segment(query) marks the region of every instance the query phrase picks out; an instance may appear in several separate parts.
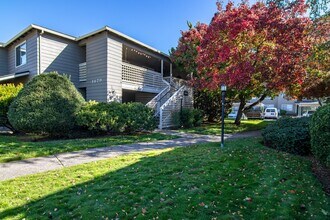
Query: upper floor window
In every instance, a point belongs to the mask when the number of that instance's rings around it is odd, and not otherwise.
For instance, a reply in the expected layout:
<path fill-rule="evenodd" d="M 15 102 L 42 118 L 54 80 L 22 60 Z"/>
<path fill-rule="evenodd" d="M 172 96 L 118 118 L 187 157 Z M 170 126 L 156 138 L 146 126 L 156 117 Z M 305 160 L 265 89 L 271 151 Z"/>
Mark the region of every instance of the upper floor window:
<path fill-rule="evenodd" d="M 26 58 L 26 42 L 21 43 L 23 44 L 18 45 L 15 49 L 16 65 L 16 67 L 22 66 L 22 65 L 26 64 L 27 59 Z"/>

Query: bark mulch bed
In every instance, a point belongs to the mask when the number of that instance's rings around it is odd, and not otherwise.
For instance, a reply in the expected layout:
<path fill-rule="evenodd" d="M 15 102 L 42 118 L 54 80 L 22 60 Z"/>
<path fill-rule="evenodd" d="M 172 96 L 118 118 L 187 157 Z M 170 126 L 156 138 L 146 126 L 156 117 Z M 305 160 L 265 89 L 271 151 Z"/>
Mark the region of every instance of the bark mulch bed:
<path fill-rule="evenodd" d="M 311 156 L 307 158 L 312 162 L 312 170 L 314 174 L 318 179 L 321 183 L 323 187 L 323 189 L 329 197 L 330 195 L 330 168 L 325 167 L 324 165 L 320 163 L 317 159 Z"/>

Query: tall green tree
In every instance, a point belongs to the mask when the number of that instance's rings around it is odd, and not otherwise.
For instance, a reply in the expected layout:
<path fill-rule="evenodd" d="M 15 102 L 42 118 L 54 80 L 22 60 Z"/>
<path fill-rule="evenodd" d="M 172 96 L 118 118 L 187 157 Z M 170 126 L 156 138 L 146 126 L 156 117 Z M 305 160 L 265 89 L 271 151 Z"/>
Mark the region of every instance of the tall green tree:
<path fill-rule="evenodd" d="M 319 17 L 324 15 L 329 14 L 330 6 L 330 0 L 306 0 L 305 3 L 309 6 L 310 12 L 310 17 L 313 19 L 319 18 Z M 270 3 L 275 3 L 276 5 L 285 9 L 290 9 L 290 8 L 294 6 L 292 5 L 299 4 L 302 2 L 304 2 L 304 0 L 269 0 L 265 1 L 269 4 Z"/>

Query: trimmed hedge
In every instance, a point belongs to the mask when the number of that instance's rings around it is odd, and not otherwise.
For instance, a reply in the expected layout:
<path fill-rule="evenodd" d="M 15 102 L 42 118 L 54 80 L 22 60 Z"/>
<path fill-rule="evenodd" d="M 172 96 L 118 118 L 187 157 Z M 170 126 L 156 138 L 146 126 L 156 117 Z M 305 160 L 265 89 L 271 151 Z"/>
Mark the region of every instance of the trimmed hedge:
<path fill-rule="evenodd" d="M 264 143 L 267 146 L 274 149 L 298 155 L 306 155 L 310 153 L 310 145 L 309 122 L 309 118 L 304 117 L 302 118 L 282 118 L 278 120 L 274 123 L 267 126 L 262 132 Z"/>
<path fill-rule="evenodd" d="M 201 110 L 197 109 L 191 109 L 185 108 L 181 110 L 183 111 L 179 111 L 173 114 L 173 124 L 178 127 L 189 128 L 199 126 L 202 124 L 203 118 L 203 114 Z"/>
<path fill-rule="evenodd" d="M 39 75 L 35 77 L 25 85 L 25 86 L 19 93 L 16 99 L 12 103 L 9 108 L 8 114 L 8 118 L 10 122 L 16 130 L 27 133 L 46 134 L 53 136 L 66 136 L 68 132 L 75 128 L 75 115 L 78 111 L 84 102 L 84 99 L 67 77 L 54 73 L 47 73 Z"/>
<path fill-rule="evenodd" d="M 314 156 L 327 166 L 330 167 L 330 106 L 329 104 L 318 108 L 318 109 L 312 116 L 310 124 L 311 145 L 311 149 Z"/>
<path fill-rule="evenodd" d="M 21 84 L 16 85 L 12 84 L 2 84 L 4 85 L 0 85 L 0 126 L 4 126 L 12 130 L 14 130 L 8 119 L 8 113 L 9 107 L 12 102 L 19 92 L 23 87 L 23 85 Z"/>
<path fill-rule="evenodd" d="M 124 119 L 126 123 L 125 126 L 125 132 L 131 133 L 132 132 L 141 131 L 146 130 L 144 131 L 149 131 L 153 130 L 157 127 L 157 123 L 155 118 L 154 115 L 154 111 L 150 108 L 141 103 L 134 103 L 130 102 L 132 103 L 125 103 L 121 105 L 123 105 L 126 112 L 125 111 Z"/>
<path fill-rule="evenodd" d="M 90 101 L 83 106 L 76 116 L 77 122 L 78 125 L 84 128 L 97 133 L 107 132 L 118 133 L 122 132 L 129 133 L 140 131 L 150 131 L 156 129 L 156 122 L 154 116 L 153 110 L 147 107 L 141 103 L 126 103 L 122 104 L 117 102 L 105 103 L 99 103 L 94 101 Z"/>

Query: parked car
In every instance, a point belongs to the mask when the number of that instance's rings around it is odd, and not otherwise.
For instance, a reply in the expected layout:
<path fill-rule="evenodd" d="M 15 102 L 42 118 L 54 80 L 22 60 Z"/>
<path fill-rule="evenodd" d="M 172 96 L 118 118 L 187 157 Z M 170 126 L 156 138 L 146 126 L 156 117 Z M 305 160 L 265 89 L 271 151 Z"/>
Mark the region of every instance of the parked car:
<path fill-rule="evenodd" d="M 279 113 L 277 108 L 269 107 L 271 108 L 266 108 L 264 113 L 263 116 L 264 119 L 278 119 L 279 117 Z"/>
<path fill-rule="evenodd" d="M 304 112 L 302 116 L 304 117 L 308 117 L 312 116 L 315 112 L 314 110 L 308 110 L 310 111 L 306 111 L 305 114 Z"/>

